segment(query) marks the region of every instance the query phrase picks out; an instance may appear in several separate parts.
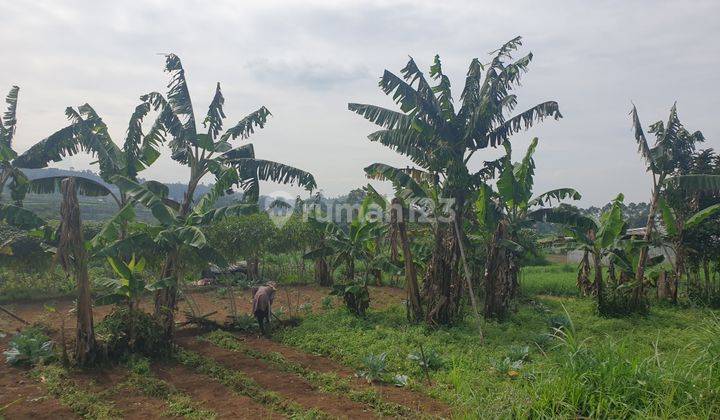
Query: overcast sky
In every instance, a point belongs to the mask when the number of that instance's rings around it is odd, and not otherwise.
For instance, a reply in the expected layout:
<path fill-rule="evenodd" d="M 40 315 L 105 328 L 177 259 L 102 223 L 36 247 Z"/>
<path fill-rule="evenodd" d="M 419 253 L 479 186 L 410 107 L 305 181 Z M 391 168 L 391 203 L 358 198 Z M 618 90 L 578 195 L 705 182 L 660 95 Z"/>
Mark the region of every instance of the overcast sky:
<path fill-rule="evenodd" d="M 709 147 L 717 148 L 720 135 L 720 46 L 720 1 L 492 1 L 247 1 L 128 1 L 0 0 L 0 88 L 3 96 L 13 83 L 21 86 L 16 147 L 20 152 L 65 125 L 64 108 L 90 102 L 105 120 L 116 142 L 122 142 L 130 115 L 143 93 L 165 90 L 164 59 L 157 53 L 174 52 L 183 60 L 197 116 L 203 119 L 216 82 L 222 82 L 229 125 L 263 104 L 274 113 L 267 127 L 252 138 L 258 157 L 285 162 L 312 172 L 326 195 L 338 195 L 367 183 L 362 168 L 376 161 L 402 165 L 408 163 L 393 152 L 365 138 L 375 127 L 347 110 L 347 101 L 393 105 L 376 85 L 384 69 L 399 71 L 411 55 L 426 70 L 437 52 L 454 84 L 455 98 L 459 97 L 465 71 L 473 56 L 487 62 L 489 52 L 519 34 L 525 41 L 520 54 L 532 51 L 535 57 L 519 91 L 519 110 L 546 100 L 558 100 L 564 119 L 550 120 L 511 138 L 518 156 L 533 136 L 538 136 L 536 191 L 565 186 L 577 187 L 584 195 L 581 205 L 603 204 L 622 191 L 629 201 L 647 201 L 650 182 L 634 145 L 628 113 L 634 101 L 645 124 L 666 118 L 671 105 L 677 100 L 680 118 L 689 130 L 703 130 Z M 186 181 L 187 171 L 165 157 L 141 176 L 162 181 Z M 83 155 L 54 166 L 81 169 L 90 167 L 90 159 Z M 294 195 L 298 190 L 264 184 L 263 194 L 285 189 Z M 475 154 L 478 163 L 498 154 L 493 150 Z"/>

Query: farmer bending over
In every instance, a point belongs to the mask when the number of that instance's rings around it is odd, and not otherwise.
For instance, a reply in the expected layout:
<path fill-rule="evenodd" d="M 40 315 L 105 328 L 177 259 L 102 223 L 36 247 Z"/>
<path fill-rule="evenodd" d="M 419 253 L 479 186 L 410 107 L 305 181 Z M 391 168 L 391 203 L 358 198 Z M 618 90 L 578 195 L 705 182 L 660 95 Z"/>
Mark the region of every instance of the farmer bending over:
<path fill-rule="evenodd" d="M 253 295 L 253 313 L 259 324 L 260 329 L 263 334 L 267 335 L 265 323 L 270 324 L 271 307 L 276 289 L 276 282 L 269 282 L 267 285 L 257 288 Z"/>

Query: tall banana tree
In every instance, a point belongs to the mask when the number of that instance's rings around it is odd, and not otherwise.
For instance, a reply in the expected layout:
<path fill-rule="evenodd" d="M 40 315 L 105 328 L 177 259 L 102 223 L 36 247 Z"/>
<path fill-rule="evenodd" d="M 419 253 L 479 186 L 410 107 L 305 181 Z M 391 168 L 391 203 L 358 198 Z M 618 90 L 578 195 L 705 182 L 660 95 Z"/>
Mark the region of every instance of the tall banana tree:
<path fill-rule="evenodd" d="M 641 124 L 636 107 L 633 106 L 630 114 L 632 119 L 635 140 L 638 145 L 638 151 L 646 163 L 647 171 L 651 173 L 653 182 L 651 202 L 646 225 L 644 237 L 645 242 L 648 243 L 653 235 L 659 202 L 662 191 L 670 177 L 686 172 L 692 161 L 692 157 L 696 144 L 704 141 L 704 137 L 700 131 L 690 132 L 683 126 L 678 117 L 676 104 L 673 104 L 666 124 L 660 120 L 649 127 L 649 132 L 654 135 L 656 139 L 654 145 L 650 147 Z M 644 280 L 649 248 L 646 244 L 641 249 L 636 271 L 636 287 L 633 293 L 633 304 L 640 307 L 644 298 Z"/>
<path fill-rule="evenodd" d="M 6 98 L 7 109 L 0 121 L 0 201 L 6 184 L 9 188 L 14 205 L 0 205 L 0 212 L 17 214 L 23 212 L 16 208 L 21 207 L 27 192 L 40 193 L 49 193 L 59 191 L 60 180 L 68 177 L 43 177 L 30 180 L 22 169 L 33 169 L 45 167 L 50 160 L 60 161 L 65 154 L 58 155 L 55 150 L 47 148 L 47 143 L 57 141 L 72 145 L 70 149 L 84 148 L 86 144 L 78 144 L 77 140 L 79 133 L 88 128 L 82 124 L 73 124 L 54 133 L 46 139 L 42 140 L 21 155 L 16 152 L 12 146 L 17 124 L 17 110 L 19 94 L 19 87 L 13 86 Z M 88 196 L 114 196 L 111 190 L 101 183 L 89 178 L 75 175 L 76 190 L 78 194 Z M 52 189 L 47 188 L 52 184 Z"/>
<path fill-rule="evenodd" d="M 155 302 L 155 314 L 165 328 L 167 336 L 172 338 L 177 295 L 177 269 L 180 257 L 178 244 L 195 243 L 200 233 L 197 226 L 247 209 L 247 205 L 239 204 L 213 210 L 217 198 L 236 187 L 243 191 L 245 203 L 255 202 L 259 196 L 260 181 L 270 181 L 288 184 L 298 184 L 311 191 L 317 186 L 311 173 L 284 164 L 256 158 L 252 144 L 233 146 L 231 142 L 238 139 L 245 140 L 258 128 L 263 128 L 270 114 L 267 108 L 262 107 L 245 117 L 221 134 L 226 116 L 223 109 L 224 101 L 219 82 L 201 128 L 197 123 L 183 67 L 180 58 L 173 54 L 167 54 L 165 69 L 171 76 L 166 97 L 155 91 L 140 98 L 160 114 L 146 137 L 149 144 L 161 144 L 168 135 L 172 159 L 190 169 L 190 178 L 182 202 L 175 206 L 147 186 L 143 186 L 122 175 L 115 175 L 112 179 L 134 199 L 147 206 L 160 221 L 174 233 L 159 239 L 170 246 L 164 265 L 162 277 L 171 280 L 169 286 L 157 292 Z M 213 191 L 195 202 L 194 196 L 197 186 L 206 175 L 212 175 L 216 181 Z"/>
<path fill-rule="evenodd" d="M 66 156 L 71 156 L 81 151 L 89 153 L 96 158 L 100 177 L 108 184 L 113 184 L 113 176 L 121 176 L 136 182 L 139 173 L 154 163 L 160 153 L 157 138 L 152 132 L 145 136 L 142 129 L 143 120 L 151 110 L 151 104 L 144 102 L 136 107 L 130 118 L 125 138 L 120 148 L 110 136 L 108 129 L 102 119 L 88 103 L 76 108 L 67 108 L 66 113 L 71 122 L 67 129 L 38 143 L 17 159 L 25 167 L 39 168 L 46 167 L 50 161 L 60 161 Z M 120 189 L 117 194 L 105 188 L 116 203 L 120 211 L 128 221 L 134 216 L 133 204 L 125 190 Z M 31 182 L 31 190 L 40 193 L 53 193 L 58 191 L 60 182 L 63 176 L 38 179 Z M 167 202 L 167 187 L 156 181 L 145 181 L 143 184 L 163 197 Z M 127 236 L 127 224 L 121 224 L 117 233 L 121 237 Z M 84 182 L 77 185 L 83 190 L 95 185 Z"/>
<path fill-rule="evenodd" d="M 423 318 L 423 310 L 421 301 L 420 290 L 417 278 L 417 268 L 414 260 L 408 232 L 409 206 L 413 204 L 408 203 L 407 197 L 398 194 L 389 201 L 375 190 L 369 183 L 365 188 L 367 194 L 363 203 L 363 213 L 367 213 L 371 204 L 378 206 L 382 213 L 383 219 L 386 223 L 383 230 L 390 247 L 390 260 L 388 266 L 393 268 L 399 263 L 398 248 L 400 248 L 403 258 L 407 304 L 407 317 L 410 322 L 420 322 Z M 376 239 L 380 238 L 379 234 Z"/>
<path fill-rule="evenodd" d="M 534 222 L 527 216 L 533 207 L 549 205 L 554 201 L 560 201 L 568 198 L 577 200 L 582 197 L 577 191 L 571 188 L 554 189 L 533 197 L 535 164 L 533 156 L 539 140 L 534 138 L 521 162 L 512 163 L 512 149 L 509 141 L 503 143 L 506 153 L 496 164 L 500 174 L 497 180 L 497 192 L 488 184 L 481 184 L 476 205 L 477 214 L 481 227 L 487 232 L 492 232 L 492 237 L 488 244 L 484 281 L 485 287 L 485 317 L 502 319 L 506 316 L 512 299 L 517 295 L 519 287 L 518 277 L 519 269 L 519 259 L 523 250 L 519 244 L 519 233 L 522 228 L 528 227 Z"/>
<path fill-rule="evenodd" d="M 458 232 L 464 237 L 462 230 L 454 227 L 461 226 L 473 200 L 471 196 L 483 180 L 483 173 L 470 170 L 469 162 L 476 151 L 501 144 L 515 133 L 547 117 L 558 119 L 562 116 L 555 101 L 543 102 L 521 113 L 507 117 L 516 107 L 517 99 L 512 91 L 528 68 L 532 58 L 532 53 L 512 62 L 512 54 L 522 43 L 518 36 L 494 52 L 490 63 L 484 65 L 477 57 L 471 61 L 457 108 L 452 96 L 450 80 L 443 72 L 440 58 L 436 56 L 430 70 L 430 76 L 436 83 L 432 86 L 411 57 L 399 76 L 385 70 L 379 84 L 384 93 L 391 95 L 400 108 L 400 112 L 369 104 L 349 103 L 349 109 L 383 128 L 367 136 L 371 141 L 378 142 L 407 157 L 417 166 L 436 178 L 441 197 L 454 200 L 454 215 L 452 220 L 443 222 L 436 231 L 434 250 L 425 275 L 423 295 L 426 306 L 426 321 L 432 325 L 452 323 L 459 313 L 464 287 L 459 267 L 461 259 Z"/>

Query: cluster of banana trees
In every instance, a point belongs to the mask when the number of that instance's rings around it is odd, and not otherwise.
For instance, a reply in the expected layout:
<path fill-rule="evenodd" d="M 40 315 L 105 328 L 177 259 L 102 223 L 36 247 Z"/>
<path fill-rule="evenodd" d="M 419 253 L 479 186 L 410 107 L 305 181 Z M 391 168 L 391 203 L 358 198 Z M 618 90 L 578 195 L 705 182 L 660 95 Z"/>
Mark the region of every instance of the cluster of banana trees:
<path fill-rule="evenodd" d="M 5 222 L 28 228 L 45 227 L 45 222 L 19 205 L 26 192 L 50 193 L 61 189 L 63 198 L 58 254 L 61 262 L 78 279 L 78 342 L 84 346 L 76 349 L 76 359 L 81 364 L 91 363 L 95 354 L 91 304 L 86 262 L 88 255 L 108 257 L 119 278 L 108 288 L 113 292 L 103 300 L 114 301 L 121 300 L 137 310 L 138 295 L 147 290 L 155 291 L 155 316 L 163 327 L 166 338 L 172 339 L 179 281 L 185 258 L 197 254 L 207 261 L 224 263 L 222 258 L 208 243 L 201 228 L 229 216 L 258 211 L 260 180 L 299 185 L 311 190 L 317 186 L 311 173 L 276 162 L 256 158 L 252 144 L 233 145 L 238 140 L 246 140 L 257 129 L 263 128 L 271 114 L 264 106 L 243 118 L 223 132 L 224 100 L 219 83 L 205 118 L 197 124 L 181 60 L 171 53 L 166 58 L 165 71 L 171 75 L 167 95 L 155 92 L 144 95 L 132 115 L 122 147 L 118 146 L 109 135 L 107 127 L 90 105 L 65 110 L 71 124 L 41 141 L 19 157 L 12 149 L 18 88 L 13 88 L 7 100 L 9 108 L 0 124 L 0 175 L 2 187 L 9 179 L 14 205 L 1 205 L 0 216 Z M 169 197 L 167 187 L 156 181 L 139 182 L 137 174 L 157 161 L 164 143 L 170 148 L 172 159 L 190 169 L 190 179 L 182 200 L 176 201 Z M 20 168 L 41 168 L 80 152 L 86 152 L 94 156 L 105 185 L 87 179 L 58 177 L 29 181 Z M 118 212 L 87 245 L 79 230 L 80 225 L 76 194 L 112 196 L 118 206 Z M 135 273 L 145 265 L 141 253 L 146 251 L 162 255 L 159 279 L 151 283 L 142 282 Z M 132 231 L 128 230 L 136 205 L 146 206 L 151 212 L 157 223 Z M 223 207 L 216 207 L 217 198 L 236 191 L 242 192 L 242 201 Z M 201 197 L 196 197 L 195 189 L 208 176 L 212 176 L 213 188 Z M 143 121 L 152 111 L 158 115 L 148 132 L 143 132 Z"/>
<path fill-rule="evenodd" d="M 519 37 L 508 42 L 492 54 L 491 62 L 485 64 L 476 58 L 470 64 L 458 107 L 452 97 L 450 80 L 443 72 L 440 58 L 436 55 L 429 76 L 436 83 L 432 86 L 411 57 L 399 76 L 386 70 L 378 85 L 400 106 L 400 112 L 369 104 L 349 103 L 349 109 L 382 128 L 368 136 L 371 141 L 380 143 L 411 160 L 416 166 L 412 168 L 396 168 L 378 162 L 365 169 L 370 178 L 391 180 L 399 195 L 438 202 L 447 199 L 452 200 L 452 208 L 433 207 L 436 222 L 432 222 L 433 250 L 423 276 L 419 314 L 430 325 L 451 324 L 460 315 L 464 299 L 474 300 L 473 284 L 478 284 L 482 275 L 470 271 L 463 255 L 467 242 L 467 225 L 478 225 L 475 206 L 480 195 L 488 191 L 489 183 L 502 161 L 485 162 L 479 170 L 473 170 L 471 160 L 477 151 L 506 144 L 512 135 L 530 127 L 546 118 L 562 118 L 556 101 L 543 102 L 519 114 L 511 115 L 517 104 L 517 96 L 512 92 L 532 61 L 532 53 L 514 61 L 511 54 L 522 44 Z M 486 309 L 486 317 L 504 316 L 506 299 L 498 296 L 512 295 L 515 281 L 496 280 L 498 271 L 490 270 L 486 278 L 486 299 L 493 301 Z M 519 198 L 507 190 L 518 185 L 506 186 L 513 169 L 508 165 L 499 187 L 502 192 L 487 197 L 480 205 L 493 201 L 495 208 L 509 209 L 514 218 L 516 209 L 523 205 L 519 202 L 500 202 Z M 491 263 L 509 267 L 511 258 L 498 254 L 500 248 L 505 249 L 505 228 L 491 244 L 488 254 L 493 254 Z M 527 174 L 519 173 L 514 181 L 523 183 Z M 511 272 L 508 278 L 516 278 Z"/>

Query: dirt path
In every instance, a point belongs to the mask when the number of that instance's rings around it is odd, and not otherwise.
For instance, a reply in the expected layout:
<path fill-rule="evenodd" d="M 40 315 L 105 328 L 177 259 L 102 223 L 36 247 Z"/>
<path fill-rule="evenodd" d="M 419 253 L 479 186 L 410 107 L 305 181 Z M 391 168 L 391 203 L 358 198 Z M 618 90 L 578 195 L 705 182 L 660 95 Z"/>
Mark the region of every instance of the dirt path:
<path fill-rule="evenodd" d="M 354 389 L 365 389 L 369 385 L 355 376 L 353 371 L 347 367 L 325 357 L 312 355 L 265 338 L 252 335 L 239 335 L 235 335 L 247 347 L 263 353 L 277 352 L 290 361 L 295 362 L 303 366 L 322 373 L 334 373 L 349 380 Z M 405 389 L 389 385 L 373 385 L 372 387 L 388 401 L 402 405 L 420 413 L 429 413 L 441 417 L 450 417 L 450 407 L 428 396 Z"/>
<path fill-rule="evenodd" d="M 208 343 L 199 341 L 193 337 L 184 337 L 178 339 L 179 344 L 183 347 L 215 361 L 228 368 L 239 371 L 251 378 L 265 389 L 276 392 L 284 397 L 292 400 L 309 409 L 315 408 L 331 415 L 342 418 L 361 419 L 376 418 L 371 410 L 363 405 L 349 400 L 320 392 L 305 380 L 299 376 L 282 372 L 263 362 L 241 354 L 219 348 Z"/>
<path fill-rule="evenodd" d="M 237 395 L 224 386 L 202 374 L 198 374 L 185 367 L 178 365 L 161 364 L 154 367 L 153 371 L 157 377 L 169 383 L 179 390 L 189 395 L 204 407 L 212 410 L 219 416 L 216 418 L 237 419 L 280 419 L 285 418 L 270 411 L 263 406 L 244 396 Z"/>

